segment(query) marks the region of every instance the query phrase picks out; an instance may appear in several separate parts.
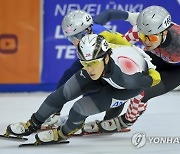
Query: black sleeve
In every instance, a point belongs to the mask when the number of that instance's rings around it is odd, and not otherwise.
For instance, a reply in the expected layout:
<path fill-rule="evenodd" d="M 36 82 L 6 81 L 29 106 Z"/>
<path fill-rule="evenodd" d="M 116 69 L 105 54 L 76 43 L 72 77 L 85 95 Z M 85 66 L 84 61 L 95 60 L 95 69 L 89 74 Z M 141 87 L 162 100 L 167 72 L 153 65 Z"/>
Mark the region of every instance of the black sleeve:
<path fill-rule="evenodd" d="M 102 25 L 106 24 L 108 21 L 113 20 L 126 20 L 128 17 L 128 12 L 123 11 L 119 10 L 112 9 L 108 9 L 104 11 L 99 14 L 100 15 L 95 16 L 93 20 L 94 20 L 94 23 Z"/>
<path fill-rule="evenodd" d="M 124 82 L 125 83 L 124 86 L 126 89 L 139 89 L 137 88 L 145 89 L 151 87 L 151 86 L 153 82 L 152 78 L 147 74 L 145 73 L 136 73 L 133 75 L 129 75 L 123 74 Z"/>

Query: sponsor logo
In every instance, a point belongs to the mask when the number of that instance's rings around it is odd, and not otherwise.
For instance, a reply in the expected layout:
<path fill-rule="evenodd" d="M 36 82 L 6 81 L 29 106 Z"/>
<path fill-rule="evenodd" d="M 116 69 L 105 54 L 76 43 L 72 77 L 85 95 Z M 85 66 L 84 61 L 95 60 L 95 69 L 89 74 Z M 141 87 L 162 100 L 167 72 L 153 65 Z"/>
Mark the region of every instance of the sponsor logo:
<path fill-rule="evenodd" d="M 112 102 L 110 108 L 115 108 L 127 102 L 127 100 L 119 100 L 112 98 Z"/>
<path fill-rule="evenodd" d="M 133 135 L 131 141 L 134 147 L 139 148 L 143 147 L 146 143 L 146 135 L 143 133 L 137 133 Z"/>
<path fill-rule="evenodd" d="M 139 132 L 137 133 L 136 133 L 132 136 L 131 140 L 132 144 L 135 148 L 139 148 L 143 147 L 146 143 L 153 144 L 180 144 L 180 137 L 176 137 L 164 136 L 155 136 L 147 137 L 145 133 Z"/>
<path fill-rule="evenodd" d="M 86 53 L 85 56 L 86 57 L 90 57 L 92 55 L 90 53 Z"/>
<path fill-rule="evenodd" d="M 83 76 L 81 77 L 86 78 L 84 75 L 82 70 L 81 69 L 80 76 Z"/>
<path fill-rule="evenodd" d="M 18 39 L 16 35 L 12 34 L 1 34 L 0 37 L 0 53 L 9 54 L 11 54 L 17 52 L 18 46 Z"/>
<path fill-rule="evenodd" d="M 76 58 L 77 57 L 76 48 L 74 45 L 56 45 L 55 47 L 56 53 L 57 51 L 56 58 L 57 59 L 67 59 L 71 60 Z"/>

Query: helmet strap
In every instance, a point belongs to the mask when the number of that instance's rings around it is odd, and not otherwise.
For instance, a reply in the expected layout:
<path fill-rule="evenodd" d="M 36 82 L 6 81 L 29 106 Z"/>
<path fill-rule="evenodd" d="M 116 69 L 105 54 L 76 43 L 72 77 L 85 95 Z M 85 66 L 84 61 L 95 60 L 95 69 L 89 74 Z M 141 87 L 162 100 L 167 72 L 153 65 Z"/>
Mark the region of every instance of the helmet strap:
<path fill-rule="evenodd" d="M 105 54 L 104 58 L 103 58 L 103 63 L 104 63 L 104 71 L 102 73 L 101 77 L 105 75 L 106 72 L 108 70 L 108 64 L 109 64 L 109 62 L 106 65 L 105 58 L 106 58 L 106 56 L 108 55 L 110 59 L 110 55 L 109 54 Z M 110 61 L 110 60 L 109 61 Z"/>
<path fill-rule="evenodd" d="M 103 77 L 104 76 L 107 65 L 105 62 L 105 56 L 103 59 L 104 67 L 104 69 L 100 77 Z"/>
<path fill-rule="evenodd" d="M 86 30 L 87 30 L 87 34 L 92 34 L 92 29 L 90 25 Z"/>
<path fill-rule="evenodd" d="M 165 40 L 164 36 L 162 35 L 164 35 L 162 31 L 160 34 L 161 34 L 161 40 L 160 45 L 156 48 L 160 48 L 163 43 Z"/>
<path fill-rule="evenodd" d="M 168 34 L 165 35 L 162 31 L 162 43 L 164 43 L 166 39 L 167 35 Z"/>

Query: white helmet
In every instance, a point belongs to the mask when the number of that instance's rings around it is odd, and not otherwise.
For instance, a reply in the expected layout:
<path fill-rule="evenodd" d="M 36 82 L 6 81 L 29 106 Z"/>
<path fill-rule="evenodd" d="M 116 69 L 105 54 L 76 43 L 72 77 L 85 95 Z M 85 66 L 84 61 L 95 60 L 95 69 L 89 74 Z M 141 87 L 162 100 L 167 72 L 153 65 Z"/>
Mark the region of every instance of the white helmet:
<path fill-rule="evenodd" d="M 163 31 L 168 28 L 171 24 L 171 17 L 168 11 L 164 8 L 160 6 L 151 6 L 146 8 L 140 13 L 140 14 L 137 19 L 137 25 L 139 32 L 140 32 L 147 35 L 153 34 L 157 34 Z"/>
<path fill-rule="evenodd" d="M 67 37 L 67 36 L 71 36 L 79 33 L 83 31 L 93 24 L 93 20 L 91 15 L 83 11 L 79 10 L 74 10 L 76 11 L 73 11 L 67 14 L 64 18 L 62 22 L 62 27 L 64 35 Z"/>
<path fill-rule="evenodd" d="M 105 40 L 103 36 L 95 34 L 89 34 L 91 35 L 87 35 L 82 38 L 79 44 L 78 49 L 78 53 L 77 51 L 78 57 L 79 59 L 85 61 L 93 60 L 96 59 L 104 57 L 109 48 L 108 42 Z"/>

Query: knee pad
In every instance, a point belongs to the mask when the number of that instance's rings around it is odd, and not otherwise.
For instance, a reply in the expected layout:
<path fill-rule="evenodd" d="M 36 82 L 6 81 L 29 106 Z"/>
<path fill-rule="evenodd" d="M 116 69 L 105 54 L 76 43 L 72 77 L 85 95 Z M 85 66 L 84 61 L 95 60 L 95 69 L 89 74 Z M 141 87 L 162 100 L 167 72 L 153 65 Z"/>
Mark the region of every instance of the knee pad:
<path fill-rule="evenodd" d="M 84 122 L 87 117 L 88 116 L 83 115 L 78 112 L 74 110 L 74 109 L 73 107 L 70 111 L 68 121 L 69 121 L 74 124 L 77 125 L 79 125 L 80 123 L 80 125 Z"/>

